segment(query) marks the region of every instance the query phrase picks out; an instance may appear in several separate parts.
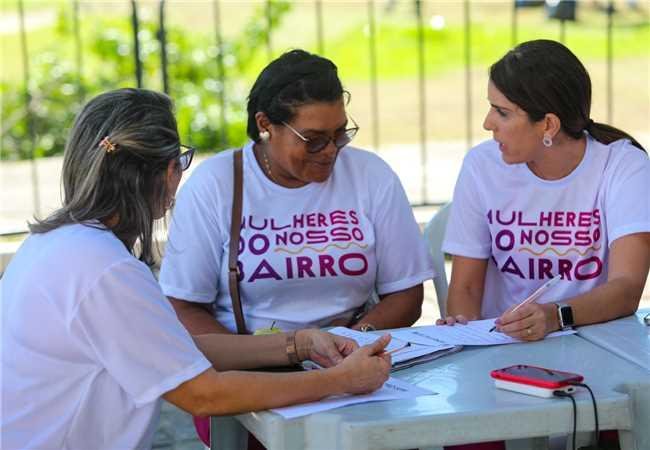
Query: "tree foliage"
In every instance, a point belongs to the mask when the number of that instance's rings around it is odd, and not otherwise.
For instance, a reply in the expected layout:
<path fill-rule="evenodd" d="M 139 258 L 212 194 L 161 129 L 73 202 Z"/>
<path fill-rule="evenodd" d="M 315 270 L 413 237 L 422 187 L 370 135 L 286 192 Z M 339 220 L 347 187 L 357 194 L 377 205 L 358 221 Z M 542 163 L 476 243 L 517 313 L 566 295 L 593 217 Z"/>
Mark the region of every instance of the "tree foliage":
<path fill-rule="evenodd" d="M 74 57 L 64 53 L 65 46 L 72 47 L 73 31 L 69 15 L 62 10 L 53 32 L 51 47 L 46 51 L 29 57 L 30 77 L 27 94 L 23 82 L 0 82 L 0 93 L 2 97 L 1 160 L 27 159 L 31 157 L 33 147 L 35 157 L 51 156 L 63 153 L 67 132 L 84 101 L 103 91 L 136 84 L 133 39 L 130 19 L 98 18 L 101 24 L 94 27 L 93 33 L 82 46 L 84 69 L 81 78 Z M 170 82 L 170 95 L 175 101 L 178 124 L 182 140 L 204 151 L 217 151 L 229 145 L 240 145 L 245 139 L 246 116 L 245 105 L 249 87 L 246 82 L 252 64 L 265 49 L 266 35 L 279 25 L 292 6 L 288 1 L 275 0 L 257 8 L 239 35 L 218 47 L 214 35 L 203 34 L 174 27 L 167 27 L 168 74 Z M 161 90 L 160 44 L 157 38 L 158 24 L 152 21 L 142 21 L 140 25 L 139 39 L 144 87 Z M 220 55 L 223 61 L 226 75 L 222 83 L 218 63 Z M 226 101 L 223 109 L 221 102 L 222 96 Z"/>

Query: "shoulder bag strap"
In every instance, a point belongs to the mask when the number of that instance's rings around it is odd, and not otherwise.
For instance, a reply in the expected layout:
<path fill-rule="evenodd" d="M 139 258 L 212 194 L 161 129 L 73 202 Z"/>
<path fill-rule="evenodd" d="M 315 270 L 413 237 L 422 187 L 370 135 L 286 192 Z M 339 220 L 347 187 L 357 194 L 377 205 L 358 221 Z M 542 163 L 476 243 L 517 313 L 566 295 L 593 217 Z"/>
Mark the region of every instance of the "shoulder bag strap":
<path fill-rule="evenodd" d="M 237 327 L 238 334 L 247 334 L 246 326 L 242 308 L 238 277 L 240 272 L 237 263 L 239 246 L 242 215 L 243 189 L 243 172 L 242 149 L 238 149 L 233 154 L 233 168 L 234 182 L 231 221 L 229 252 L 229 286 L 231 299 Z"/>

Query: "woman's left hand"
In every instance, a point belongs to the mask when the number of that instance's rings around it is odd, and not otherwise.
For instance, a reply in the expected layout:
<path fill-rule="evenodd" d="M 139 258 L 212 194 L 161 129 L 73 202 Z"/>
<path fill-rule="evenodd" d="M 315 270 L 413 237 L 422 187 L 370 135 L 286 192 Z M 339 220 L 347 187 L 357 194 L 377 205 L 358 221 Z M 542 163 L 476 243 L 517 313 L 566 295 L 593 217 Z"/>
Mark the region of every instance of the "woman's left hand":
<path fill-rule="evenodd" d="M 315 329 L 306 329 L 297 331 L 296 336 L 296 344 L 298 357 L 301 361 L 309 359 L 324 367 L 330 367 L 338 364 L 346 357 L 358 348 L 358 344 L 353 340 Z"/>
<path fill-rule="evenodd" d="M 557 320 L 555 316 L 555 304 L 544 304 L 530 303 L 522 306 L 513 312 L 514 306 L 501 315 L 495 322 L 498 331 L 503 333 L 511 337 L 526 341 L 534 341 L 543 339 L 549 333 L 557 329 Z"/>

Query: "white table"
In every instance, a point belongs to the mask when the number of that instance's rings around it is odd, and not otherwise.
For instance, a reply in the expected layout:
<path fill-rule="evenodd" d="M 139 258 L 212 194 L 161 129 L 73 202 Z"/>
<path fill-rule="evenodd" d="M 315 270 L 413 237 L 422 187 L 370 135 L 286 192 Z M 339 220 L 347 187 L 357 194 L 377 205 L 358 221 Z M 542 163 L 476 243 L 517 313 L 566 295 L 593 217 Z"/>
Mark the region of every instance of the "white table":
<path fill-rule="evenodd" d="M 578 334 L 589 341 L 621 357 L 650 371 L 650 326 L 645 324 L 643 318 L 650 313 L 650 308 L 639 310 L 634 315 L 605 323 L 581 327 L 578 330 Z"/>
<path fill-rule="evenodd" d="M 575 335 L 533 343 L 465 349 L 458 353 L 394 374 L 417 385 L 436 391 L 439 395 L 351 406 L 292 420 L 286 420 L 274 413 L 263 412 L 218 419 L 215 449 L 240 448 L 241 442 L 237 442 L 237 429 L 241 423 L 255 435 L 269 450 L 316 449 L 403 449 L 495 440 L 508 440 L 540 437 L 534 444 L 542 449 L 546 441 L 542 437 L 554 434 L 569 434 L 572 430 L 572 407 L 569 399 L 543 399 L 496 389 L 489 375 L 490 370 L 515 364 L 533 364 L 582 374 L 596 395 L 601 429 L 618 429 L 623 449 L 646 450 L 650 448 L 650 378 L 645 370 Z M 587 393 L 583 391 L 576 395 L 578 406 L 578 431 L 592 431 L 594 426 L 592 405 Z"/>

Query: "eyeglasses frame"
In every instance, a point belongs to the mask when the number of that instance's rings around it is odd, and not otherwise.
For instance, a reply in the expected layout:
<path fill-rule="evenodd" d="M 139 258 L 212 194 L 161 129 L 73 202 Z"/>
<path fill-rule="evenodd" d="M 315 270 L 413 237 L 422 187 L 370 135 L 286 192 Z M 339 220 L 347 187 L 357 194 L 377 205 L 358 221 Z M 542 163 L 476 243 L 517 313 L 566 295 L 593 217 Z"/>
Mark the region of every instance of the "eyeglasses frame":
<path fill-rule="evenodd" d="M 328 140 L 326 144 L 321 148 L 317 150 L 310 151 L 309 147 L 305 146 L 308 153 L 318 153 L 325 149 L 329 144 L 330 142 L 334 143 L 335 147 L 339 150 L 349 144 L 358 132 L 360 127 L 352 117 L 348 116 L 354 125 L 353 127 L 344 129 L 342 133 L 349 137 L 349 141 L 340 147 L 336 146 L 335 138 L 328 136 Z M 313 141 L 305 137 L 288 123 L 283 120 L 282 124 L 289 129 L 306 144 Z M 350 137 L 350 132 L 353 132 L 351 136 Z"/>
<path fill-rule="evenodd" d="M 180 149 L 186 149 L 186 151 L 180 153 L 177 157 L 180 166 L 182 171 L 187 170 L 191 165 L 196 149 L 195 147 L 187 146 L 189 145 L 179 144 Z M 183 164 L 183 158 L 189 158 L 186 165 Z"/>

